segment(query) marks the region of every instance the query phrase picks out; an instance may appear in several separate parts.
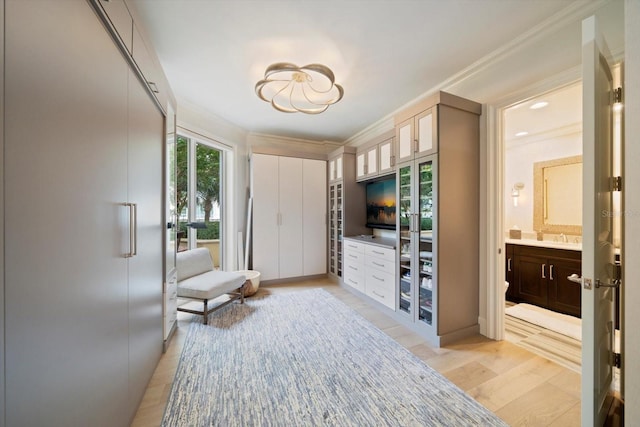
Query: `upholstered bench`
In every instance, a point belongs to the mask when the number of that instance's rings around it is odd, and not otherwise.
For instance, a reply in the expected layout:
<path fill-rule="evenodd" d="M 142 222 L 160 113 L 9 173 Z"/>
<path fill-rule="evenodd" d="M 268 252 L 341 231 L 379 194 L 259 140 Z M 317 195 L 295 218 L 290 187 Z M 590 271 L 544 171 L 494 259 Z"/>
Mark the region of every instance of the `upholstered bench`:
<path fill-rule="evenodd" d="M 194 308 L 195 301 L 178 307 L 179 311 L 202 315 L 204 324 L 207 324 L 209 314 L 214 311 L 238 299 L 243 303 L 246 278 L 244 274 L 227 272 L 215 270 L 208 248 L 199 248 L 191 250 L 178 252 L 176 256 L 177 280 L 177 297 L 201 300 L 202 311 Z M 228 300 L 208 308 L 209 301 L 217 298 L 227 294 Z"/>

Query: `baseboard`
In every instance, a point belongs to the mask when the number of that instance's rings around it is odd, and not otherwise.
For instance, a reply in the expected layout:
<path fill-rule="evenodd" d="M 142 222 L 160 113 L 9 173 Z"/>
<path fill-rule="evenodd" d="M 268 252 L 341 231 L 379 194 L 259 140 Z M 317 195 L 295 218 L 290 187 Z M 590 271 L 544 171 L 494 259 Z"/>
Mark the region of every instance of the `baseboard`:
<path fill-rule="evenodd" d="M 312 275 L 306 276 L 302 276 L 286 278 L 275 279 L 265 280 L 261 280 L 260 285 L 265 286 L 279 284 L 285 284 L 295 282 L 299 282 L 302 280 L 310 280 L 323 279 L 331 276 L 326 273 L 322 274 Z"/>
<path fill-rule="evenodd" d="M 484 336 L 488 336 L 487 333 L 487 322 L 486 318 L 482 317 L 479 317 L 478 319 L 479 329 L 479 333 Z"/>

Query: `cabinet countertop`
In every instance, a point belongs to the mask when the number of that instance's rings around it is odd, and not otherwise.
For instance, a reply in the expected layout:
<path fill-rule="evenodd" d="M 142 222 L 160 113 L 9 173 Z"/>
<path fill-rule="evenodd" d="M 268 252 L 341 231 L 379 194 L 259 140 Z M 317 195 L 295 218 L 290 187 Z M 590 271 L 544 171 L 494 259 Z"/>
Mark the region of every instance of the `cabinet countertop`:
<path fill-rule="evenodd" d="M 582 243 L 569 243 L 549 241 L 541 241 L 529 239 L 505 239 L 505 243 L 510 244 L 529 246 L 544 247 L 558 249 L 582 251 Z"/>
<path fill-rule="evenodd" d="M 378 246 L 393 249 L 395 249 L 396 245 L 396 240 L 392 238 L 385 237 L 381 237 L 369 235 L 358 235 L 356 236 L 344 237 L 344 240 L 349 240 Z"/>

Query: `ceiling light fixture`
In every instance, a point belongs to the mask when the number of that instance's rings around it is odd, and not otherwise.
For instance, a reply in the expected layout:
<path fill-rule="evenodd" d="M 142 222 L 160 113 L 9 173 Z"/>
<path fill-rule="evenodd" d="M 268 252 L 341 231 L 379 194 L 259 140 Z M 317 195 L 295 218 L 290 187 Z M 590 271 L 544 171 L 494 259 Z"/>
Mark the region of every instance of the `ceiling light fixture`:
<path fill-rule="evenodd" d="M 535 109 L 540 109 L 546 107 L 549 103 L 545 101 L 541 101 L 535 103 L 530 106 L 530 109 L 537 110 Z"/>
<path fill-rule="evenodd" d="M 318 114 L 326 111 L 329 106 L 341 100 L 344 94 L 342 86 L 335 83 L 335 76 L 329 68 L 320 64 L 311 64 L 301 67 L 291 63 L 282 63 L 271 64 L 266 70 L 264 78 L 255 85 L 255 92 L 259 98 L 269 103 L 278 111 L 290 113 L 300 112 L 308 114 Z"/>

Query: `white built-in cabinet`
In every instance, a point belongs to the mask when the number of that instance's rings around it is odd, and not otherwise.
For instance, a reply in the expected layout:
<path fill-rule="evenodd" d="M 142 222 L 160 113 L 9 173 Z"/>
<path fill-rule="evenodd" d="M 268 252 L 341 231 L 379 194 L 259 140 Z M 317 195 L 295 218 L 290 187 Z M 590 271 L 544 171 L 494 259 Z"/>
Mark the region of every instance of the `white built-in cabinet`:
<path fill-rule="evenodd" d="M 344 146 L 337 149 L 329 155 L 328 222 L 328 271 L 331 276 L 339 278 L 343 276 L 343 235 L 369 234 L 370 230 L 365 226 L 366 216 L 365 187 L 355 181 L 356 169 L 355 158 L 356 148 Z M 332 164 L 336 166 L 332 170 Z"/>
<path fill-rule="evenodd" d="M 4 385 L 3 421 L 8 426 L 74 426 L 129 426 L 162 352 L 164 255 L 163 175 L 164 119 L 161 110 L 88 1 L 8 1 L 4 5 L 4 160 L 3 181 L 4 203 L 4 324 L 5 342 L 3 348 Z"/>
<path fill-rule="evenodd" d="M 169 99 L 169 88 L 161 69 L 154 59 L 152 51 L 147 45 L 142 35 L 141 29 L 135 21 L 125 0 L 90 0 L 105 25 L 114 35 L 114 40 L 126 53 L 125 58 L 136 72 L 136 76 L 142 83 L 160 109 L 166 113 L 165 129 L 166 135 L 164 182 L 165 190 L 165 212 L 164 216 L 166 225 L 164 246 L 165 252 L 165 278 L 163 288 L 163 333 L 165 350 L 176 326 L 177 318 L 177 276 L 175 268 L 176 240 L 176 230 L 175 205 L 175 109 Z"/>
<path fill-rule="evenodd" d="M 395 242 L 391 239 L 378 238 L 372 239 L 358 237 L 344 238 L 344 272 L 343 283 L 355 289 L 388 308 L 394 311 L 396 306 L 396 285 L 395 279 L 396 253 L 394 248 Z"/>
<path fill-rule="evenodd" d="M 252 264 L 254 270 L 260 271 L 262 280 L 268 280 L 324 274 L 326 273 L 326 198 L 327 174 L 325 161 L 254 153 L 251 157 L 251 192 L 253 200 L 252 247 Z"/>
<path fill-rule="evenodd" d="M 397 262 L 398 266 L 397 313 L 413 327 L 420 331 L 432 344 L 439 346 L 478 332 L 479 258 L 479 187 L 479 126 L 480 104 L 443 92 L 439 92 L 396 115 L 395 120 L 400 139 L 407 128 L 419 136 L 409 153 L 399 151 L 405 160 L 398 163 L 396 176 L 397 188 Z"/>
<path fill-rule="evenodd" d="M 390 130 L 371 141 L 358 148 L 356 154 L 356 181 L 363 181 L 383 175 L 386 175 L 394 172 L 395 160 L 394 131 Z"/>
<path fill-rule="evenodd" d="M 343 180 L 344 166 L 344 158 L 343 154 L 339 154 L 330 158 L 328 162 L 329 168 L 328 172 L 329 174 L 328 178 L 330 183 L 337 181 Z"/>
<path fill-rule="evenodd" d="M 132 60 L 132 65 L 139 71 L 139 75 L 151 92 L 161 109 L 166 112 L 169 102 L 169 88 L 160 68 L 152 53 L 152 49 L 147 46 L 138 23 L 133 18 L 125 0 L 89 0 L 99 11 L 103 12 L 101 16 L 106 24 L 117 36 L 115 41 L 125 48 Z"/>
<path fill-rule="evenodd" d="M 371 147 L 367 147 L 363 149 L 358 151 L 356 155 L 356 171 L 358 180 L 365 179 L 374 176 L 378 174 L 378 146 L 373 146 Z"/>
<path fill-rule="evenodd" d="M 418 112 L 413 116 L 406 118 L 400 123 L 396 124 L 396 158 L 398 164 L 426 155 L 437 152 L 438 147 L 437 118 L 437 110 L 434 106 Z"/>

